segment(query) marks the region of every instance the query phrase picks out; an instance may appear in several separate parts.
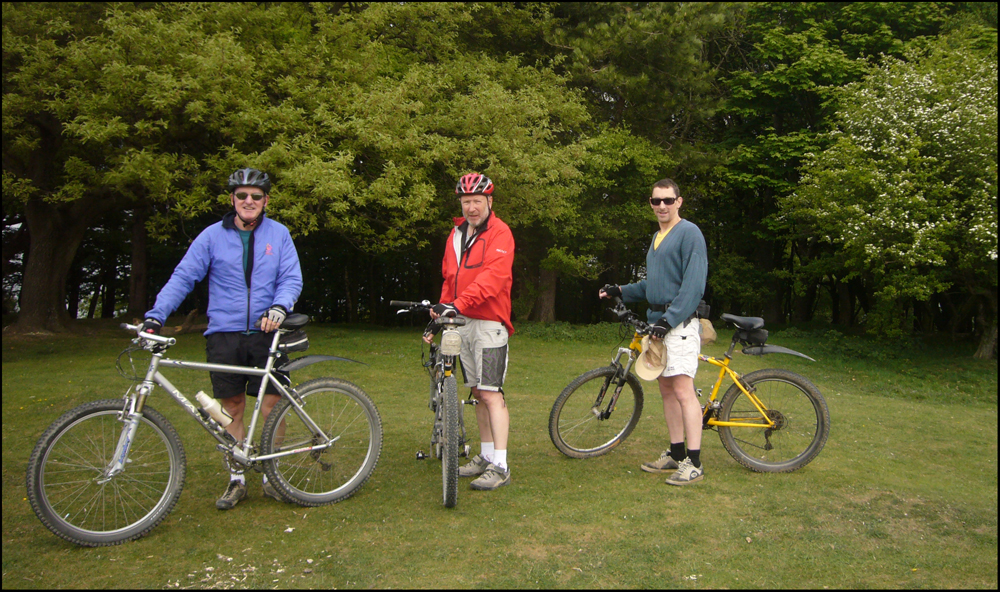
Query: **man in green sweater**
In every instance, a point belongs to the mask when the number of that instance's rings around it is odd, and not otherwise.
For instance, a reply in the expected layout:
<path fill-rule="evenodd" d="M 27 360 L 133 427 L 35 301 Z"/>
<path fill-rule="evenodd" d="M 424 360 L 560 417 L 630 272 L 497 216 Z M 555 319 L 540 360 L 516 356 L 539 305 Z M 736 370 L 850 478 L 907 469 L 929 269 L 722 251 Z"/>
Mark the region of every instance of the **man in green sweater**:
<path fill-rule="evenodd" d="M 647 319 L 652 326 L 652 339 L 663 339 L 668 362 L 658 380 L 670 439 L 670 449 L 663 452 L 657 460 L 644 463 L 641 467 L 645 472 L 660 473 L 674 472 L 665 482 L 672 485 L 684 485 L 700 481 L 704 475 L 700 454 L 702 427 L 702 411 L 694 386 L 700 350 L 699 324 L 695 312 L 704 294 L 708 269 L 706 242 L 697 225 L 680 217 L 679 211 L 683 204 L 677 184 L 669 179 L 663 179 L 654 184 L 649 202 L 660 226 L 647 252 L 645 280 L 624 286 L 607 286 L 598 293 L 601 298 L 619 296 L 626 302 L 648 302 Z"/>

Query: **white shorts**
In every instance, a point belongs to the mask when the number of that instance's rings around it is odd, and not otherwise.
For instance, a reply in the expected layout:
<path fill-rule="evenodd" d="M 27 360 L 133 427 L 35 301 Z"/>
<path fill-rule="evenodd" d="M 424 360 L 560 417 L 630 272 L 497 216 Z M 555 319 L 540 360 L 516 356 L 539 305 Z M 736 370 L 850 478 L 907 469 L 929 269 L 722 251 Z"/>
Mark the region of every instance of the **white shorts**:
<path fill-rule="evenodd" d="M 460 359 L 466 387 L 477 387 L 481 390 L 492 391 L 499 391 L 503 384 L 507 370 L 508 354 L 508 332 L 501 322 L 467 318 L 467 323 L 457 328 L 462 338 Z"/>
<path fill-rule="evenodd" d="M 683 323 L 671 329 L 667 334 L 665 338 L 667 357 L 667 364 L 661 376 L 666 377 L 685 375 L 694 378 L 696 374 L 698 365 L 698 356 L 700 352 L 700 324 L 697 319 L 692 319 L 686 323 Z"/>

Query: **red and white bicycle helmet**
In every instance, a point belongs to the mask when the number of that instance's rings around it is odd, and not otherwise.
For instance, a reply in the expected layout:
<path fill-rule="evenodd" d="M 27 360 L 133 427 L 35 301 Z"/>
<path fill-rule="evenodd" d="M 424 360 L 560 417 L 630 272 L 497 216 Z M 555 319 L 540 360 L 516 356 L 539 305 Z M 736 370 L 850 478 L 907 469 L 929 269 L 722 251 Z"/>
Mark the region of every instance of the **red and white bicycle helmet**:
<path fill-rule="evenodd" d="M 456 188 L 456 194 L 459 196 L 477 194 L 491 196 L 493 192 L 494 188 L 493 182 L 483 174 L 475 173 L 470 173 L 461 177 L 458 181 Z"/>

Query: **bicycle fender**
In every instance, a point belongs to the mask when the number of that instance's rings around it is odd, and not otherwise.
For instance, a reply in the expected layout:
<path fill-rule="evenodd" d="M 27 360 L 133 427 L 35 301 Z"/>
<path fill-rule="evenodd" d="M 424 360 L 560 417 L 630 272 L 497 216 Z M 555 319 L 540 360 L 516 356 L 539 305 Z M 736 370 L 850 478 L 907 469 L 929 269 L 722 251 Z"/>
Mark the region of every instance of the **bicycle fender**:
<path fill-rule="evenodd" d="M 773 353 L 780 353 L 793 355 L 805 358 L 811 361 L 817 361 L 812 358 L 799 352 L 779 346 L 773 345 L 764 345 L 762 346 L 752 346 L 743 348 L 742 353 L 749 355 L 753 355 L 758 356 Z"/>
<path fill-rule="evenodd" d="M 307 355 L 287 362 L 276 369 L 288 372 L 298 370 L 312 364 L 328 361 L 345 361 L 367 365 L 365 363 L 350 359 L 341 357 L 324 355 Z"/>

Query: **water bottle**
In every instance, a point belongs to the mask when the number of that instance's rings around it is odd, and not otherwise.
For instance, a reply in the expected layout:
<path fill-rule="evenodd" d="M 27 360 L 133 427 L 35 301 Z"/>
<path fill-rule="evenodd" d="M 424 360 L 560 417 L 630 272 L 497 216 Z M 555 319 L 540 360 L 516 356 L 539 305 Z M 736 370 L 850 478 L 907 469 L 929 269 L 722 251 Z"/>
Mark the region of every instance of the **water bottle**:
<path fill-rule="evenodd" d="M 205 411 L 223 427 L 227 426 L 234 420 L 225 410 L 217 400 L 209 396 L 200 390 L 195 397 Z"/>

